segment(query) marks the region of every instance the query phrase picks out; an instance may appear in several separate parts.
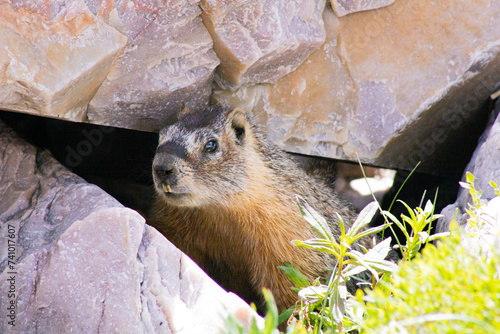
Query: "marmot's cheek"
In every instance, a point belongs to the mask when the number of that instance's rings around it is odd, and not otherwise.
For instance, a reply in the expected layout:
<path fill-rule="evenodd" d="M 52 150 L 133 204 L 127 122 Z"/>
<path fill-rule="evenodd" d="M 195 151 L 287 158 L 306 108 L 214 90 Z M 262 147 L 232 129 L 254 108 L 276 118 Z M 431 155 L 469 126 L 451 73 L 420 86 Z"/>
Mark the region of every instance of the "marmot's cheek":
<path fill-rule="evenodd" d="M 219 194 L 214 194 L 214 193 L 213 189 L 207 189 L 207 187 L 203 184 L 197 184 L 196 187 L 191 188 L 194 189 L 191 193 L 192 197 L 192 201 L 198 206 L 206 205 L 211 204 L 218 201 Z"/>

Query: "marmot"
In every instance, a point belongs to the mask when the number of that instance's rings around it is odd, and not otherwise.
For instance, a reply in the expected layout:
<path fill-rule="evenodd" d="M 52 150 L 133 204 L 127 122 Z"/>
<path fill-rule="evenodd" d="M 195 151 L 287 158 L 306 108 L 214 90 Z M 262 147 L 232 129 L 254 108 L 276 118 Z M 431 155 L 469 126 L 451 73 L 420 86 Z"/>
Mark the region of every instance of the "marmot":
<path fill-rule="evenodd" d="M 164 128 L 160 130 L 159 143 L 153 163 L 153 175 L 157 196 L 150 224 L 156 227 L 171 241 L 191 258 L 226 290 L 233 291 L 248 302 L 255 302 L 259 308 L 263 306 L 262 287 L 270 289 L 280 310 L 286 309 L 296 302 L 298 294 L 289 288 L 294 285 L 283 271 L 276 267 L 288 262 L 301 271 L 311 282 L 318 277 L 326 277 L 335 263 L 334 259 L 325 254 L 297 247 L 290 242 L 295 239 L 302 240 L 318 237 L 310 225 L 302 216 L 297 203 L 296 194 L 301 196 L 330 223 L 334 236 L 341 235 L 335 212 L 339 213 L 349 227 L 354 215 L 326 184 L 308 175 L 279 149 L 269 143 L 261 130 L 253 120 L 253 116 L 238 108 L 232 110 L 216 105 L 197 112 L 181 111 L 168 119 Z"/>

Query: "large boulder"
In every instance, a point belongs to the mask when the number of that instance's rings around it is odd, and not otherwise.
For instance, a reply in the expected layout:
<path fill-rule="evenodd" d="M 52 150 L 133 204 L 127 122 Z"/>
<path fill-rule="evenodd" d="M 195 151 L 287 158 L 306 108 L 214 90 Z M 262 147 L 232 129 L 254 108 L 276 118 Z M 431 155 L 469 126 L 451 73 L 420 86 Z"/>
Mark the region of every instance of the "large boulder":
<path fill-rule="evenodd" d="M 4 294 L 0 300 L 0 307 L 5 311 L 0 324 L 0 333 L 219 333 L 224 327 L 224 319 L 230 313 L 247 323 L 255 316 L 253 310 L 237 296 L 226 292 L 201 271 L 199 267 L 170 243 L 155 229 L 145 224 L 144 219 L 136 212 L 123 206 L 99 188 L 86 182 L 63 167 L 46 152 L 29 145 L 0 122 L 0 190 L 3 194 L 0 204 L 0 289 Z"/>
<path fill-rule="evenodd" d="M 192 110 L 203 108 L 208 104 L 214 71 L 219 61 L 212 47 L 212 41 L 199 16 L 201 12 L 197 1 L 187 1 L 183 0 L 146 2 L 138 0 L 132 1 L 126 0 L 106 1 L 86 0 L 99 18 L 129 37 L 127 47 L 116 63 L 89 105 L 88 120 L 93 123 L 151 131 L 158 130 L 169 112 L 177 111 L 184 103 Z"/>
<path fill-rule="evenodd" d="M 126 37 L 94 16 L 82 2 L 76 1 L 69 3 L 67 7 L 50 10 L 42 5 L 47 2 L 24 3 L 20 1 L 5 1 L 0 1 L 0 86 L 0 109 L 24 112 L 50 117 L 63 118 L 75 121 L 82 121 L 86 119 L 87 105 L 108 74 L 115 58 L 121 52 L 127 41 Z"/>
<path fill-rule="evenodd" d="M 410 169 L 422 160 L 422 171 L 444 173 L 455 166 L 446 162 L 463 154 L 463 135 L 468 135 L 470 128 L 479 127 L 474 123 L 489 95 L 500 85 L 500 4 L 489 1 L 452 1 L 410 0 L 397 2 L 387 7 L 337 18 L 330 8 L 325 11 L 324 18 L 327 34 L 326 43 L 293 72 L 272 84 L 245 87 L 235 92 L 220 90 L 214 92 L 215 99 L 222 103 L 240 106 L 252 110 L 267 127 L 271 138 L 284 149 L 293 152 L 341 159 L 356 160 L 358 155 L 363 162 L 387 167 Z"/>
<path fill-rule="evenodd" d="M 301 64 L 308 55 L 323 44 L 325 37 L 325 32 L 321 16 L 325 6 L 325 0 L 300 0 L 296 1 L 280 0 L 253 0 L 237 1 L 215 0 L 201 0 L 201 6 L 203 10 L 202 18 L 214 41 L 214 48 L 221 62 L 215 80 L 222 88 L 234 90 L 245 84 L 272 83 L 294 70 Z"/>
<path fill-rule="evenodd" d="M 0 0 L 0 83 L 0 109 L 32 113 L 39 115 L 142 130 L 155 131 L 160 127 L 168 112 L 178 110 L 184 103 L 193 110 L 204 107 L 208 104 L 214 71 L 219 62 L 212 47 L 212 40 L 201 19 L 198 1 L 160 1 L 122 0 L 110 1 L 88 0 L 57 0 L 41 1 L 19 0 Z"/>

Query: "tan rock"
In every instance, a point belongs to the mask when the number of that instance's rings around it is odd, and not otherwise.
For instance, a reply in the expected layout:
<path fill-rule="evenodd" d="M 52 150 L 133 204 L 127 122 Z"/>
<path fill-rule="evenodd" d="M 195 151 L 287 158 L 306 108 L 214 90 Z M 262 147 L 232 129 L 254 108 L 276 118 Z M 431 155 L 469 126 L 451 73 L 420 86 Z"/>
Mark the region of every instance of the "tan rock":
<path fill-rule="evenodd" d="M 325 0 L 301 0 L 297 1 L 275 0 L 268 1 L 260 0 L 231 1 L 207 0 L 202 0 L 200 4 L 203 10 L 202 18 L 214 41 L 214 48 L 221 62 L 217 70 L 216 81 L 222 88 L 234 90 L 245 84 L 266 83 L 272 83 L 297 68 L 307 56 L 324 42 L 325 33 L 321 16 L 325 5 Z"/>
<path fill-rule="evenodd" d="M 336 52 L 337 45 L 336 34 L 338 27 L 338 20 L 331 11 L 325 11 L 324 21 L 327 32 L 326 43 L 319 49 L 311 54 L 303 64 L 273 85 L 260 85 L 243 88 L 233 93 L 229 91 L 214 91 L 214 98 L 221 103 L 240 106 L 245 109 L 253 111 L 262 123 L 267 125 L 268 133 L 271 140 L 287 150 L 292 152 L 322 156 L 336 156 L 335 152 L 337 145 L 341 146 L 348 141 L 349 129 L 347 125 L 353 110 L 353 103 L 356 99 L 355 87 L 353 83 Z"/>
<path fill-rule="evenodd" d="M 467 132 L 468 119 L 474 119 L 483 103 L 500 82 L 500 19 L 500 5 L 487 1 L 409 1 L 401 1 L 376 11 L 361 12 L 337 19 L 331 10 L 325 11 L 324 18 L 327 31 L 327 40 L 323 47 L 316 51 L 294 72 L 282 78 L 275 84 L 242 89 L 236 92 L 218 91 L 215 96 L 219 101 L 252 109 L 268 127 L 271 138 L 282 147 L 289 151 L 335 158 L 355 160 L 357 153 L 362 161 L 387 167 L 412 168 L 420 161 L 428 162 L 428 171 L 447 167 L 445 154 L 460 154 L 459 136 Z"/>
<path fill-rule="evenodd" d="M 72 1 L 59 11 L 50 11 L 44 2 L 3 1 L 0 5 L 0 75 L 0 109 L 24 112 L 78 121 L 84 120 L 88 103 L 108 73 L 115 58 L 126 44 L 126 37 L 97 18 L 89 11 L 83 1 Z"/>
<path fill-rule="evenodd" d="M 220 63 L 212 48 L 212 41 L 199 16 L 200 10 L 196 1 L 177 0 L 173 1 L 157 1 L 145 4 L 141 1 L 118 0 L 113 2 L 105 1 L 98 3 L 91 1 L 90 7 L 109 24 L 129 37 L 129 42 L 124 53 L 116 63 L 89 106 L 88 119 L 93 123 L 153 131 L 158 129 L 168 113 L 179 109 L 184 102 L 193 110 L 206 106 L 210 95 L 214 69 Z"/>
<path fill-rule="evenodd" d="M 330 0 L 332 8 L 337 16 L 338 17 L 357 12 L 381 8 L 389 5 L 394 3 L 395 0 L 368 0 L 370 1 L 362 0 Z"/>

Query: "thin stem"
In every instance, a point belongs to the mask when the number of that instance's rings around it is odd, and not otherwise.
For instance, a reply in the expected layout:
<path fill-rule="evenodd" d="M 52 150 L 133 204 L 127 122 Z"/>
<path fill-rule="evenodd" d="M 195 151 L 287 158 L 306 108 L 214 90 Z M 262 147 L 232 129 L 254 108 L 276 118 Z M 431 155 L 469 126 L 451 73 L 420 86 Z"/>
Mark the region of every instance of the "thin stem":
<path fill-rule="evenodd" d="M 399 194 L 411 176 L 415 171 L 417 169 L 421 162 L 418 162 L 417 164 L 406 178 L 401 186 L 394 197 L 388 210 L 386 210 L 390 212 L 390 211 L 396 200 Z"/>

